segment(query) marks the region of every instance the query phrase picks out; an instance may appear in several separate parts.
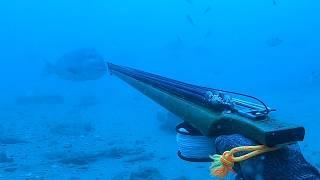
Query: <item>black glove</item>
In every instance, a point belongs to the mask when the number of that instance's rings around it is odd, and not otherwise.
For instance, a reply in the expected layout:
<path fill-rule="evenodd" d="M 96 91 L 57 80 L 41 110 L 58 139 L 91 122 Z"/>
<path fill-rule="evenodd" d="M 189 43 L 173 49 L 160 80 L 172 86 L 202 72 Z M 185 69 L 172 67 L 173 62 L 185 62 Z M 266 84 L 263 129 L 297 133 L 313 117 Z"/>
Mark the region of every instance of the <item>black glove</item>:
<path fill-rule="evenodd" d="M 241 162 L 235 164 L 233 170 L 237 172 L 237 179 L 252 180 L 258 180 L 262 179 L 269 180 L 294 180 L 299 179 L 316 180 L 320 179 L 320 174 L 318 170 L 306 161 L 301 153 L 300 149 L 298 144 L 293 144 L 282 148 L 275 151 L 265 153 Z M 240 135 L 237 134 L 233 135 L 227 135 L 216 137 L 215 144 L 218 154 L 222 154 L 223 152 L 239 146 L 253 146 L 257 144 L 250 140 Z"/>

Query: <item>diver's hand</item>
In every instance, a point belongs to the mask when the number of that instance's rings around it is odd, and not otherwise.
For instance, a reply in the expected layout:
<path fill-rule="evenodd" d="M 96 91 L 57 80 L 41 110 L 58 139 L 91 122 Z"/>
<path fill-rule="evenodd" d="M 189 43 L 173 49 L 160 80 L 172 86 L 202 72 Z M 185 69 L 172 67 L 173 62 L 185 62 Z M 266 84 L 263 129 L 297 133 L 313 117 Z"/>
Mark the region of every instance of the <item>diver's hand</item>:
<path fill-rule="evenodd" d="M 320 179 L 320 174 L 318 170 L 307 162 L 302 155 L 298 144 L 293 144 L 288 146 L 272 152 L 265 153 L 241 162 L 236 164 L 233 169 L 238 173 L 237 179 L 252 180 L 260 179 L 271 180 L 278 180 L 312 179 Z M 236 135 L 227 135 L 216 137 L 215 144 L 218 154 L 222 154 L 223 152 L 239 146 L 247 146 L 258 145 L 250 140 L 240 135 L 234 134 Z"/>

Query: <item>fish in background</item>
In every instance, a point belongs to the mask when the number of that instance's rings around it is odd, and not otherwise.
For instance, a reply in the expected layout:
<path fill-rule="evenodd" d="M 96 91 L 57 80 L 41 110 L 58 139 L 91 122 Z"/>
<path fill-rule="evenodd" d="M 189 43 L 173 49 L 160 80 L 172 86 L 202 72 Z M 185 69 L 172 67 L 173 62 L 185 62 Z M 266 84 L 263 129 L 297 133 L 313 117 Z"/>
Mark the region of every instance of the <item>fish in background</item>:
<path fill-rule="evenodd" d="M 204 10 L 204 14 L 208 14 L 212 9 L 211 6 L 209 6 Z"/>
<path fill-rule="evenodd" d="M 278 37 L 273 37 L 269 39 L 268 39 L 266 43 L 269 47 L 276 47 L 282 44 L 283 42 L 283 40 Z"/>
<path fill-rule="evenodd" d="M 176 60 L 180 59 L 181 53 L 182 55 L 183 45 L 183 38 L 178 34 L 176 34 L 174 38 L 170 39 L 170 41 L 169 41 L 163 46 L 163 50 L 170 59 L 176 59 Z"/>
<path fill-rule="evenodd" d="M 205 33 L 205 37 L 208 38 L 212 36 L 212 31 L 210 29 Z"/>
<path fill-rule="evenodd" d="M 189 4 L 193 4 L 193 1 L 191 0 L 185 0 L 185 2 L 187 2 Z"/>
<path fill-rule="evenodd" d="M 28 96 L 23 96 L 17 97 L 16 102 L 16 104 L 21 105 L 44 105 L 42 104 L 52 105 L 63 104 L 64 102 L 64 97 L 59 95 L 26 95 Z"/>
<path fill-rule="evenodd" d="M 102 55 L 98 53 L 95 49 L 87 48 L 79 49 L 65 54 L 57 60 L 55 64 L 48 63 L 45 70 L 46 74 L 53 74 L 57 76 L 62 79 L 76 81 L 82 81 L 95 80 L 99 79 L 106 74 L 107 70 L 106 69 L 105 61 Z"/>
<path fill-rule="evenodd" d="M 180 35 L 177 34 L 176 37 L 177 44 L 178 42 L 179 44 L 182 43 L 182 39 Z"/>
<path fill-rule="evenodd" d="M 186 17 L 187 21 L 193 26 L 195 25 L 193 18 L 192 19 L 191 15 L 187 14 Z"/>
<path fill-rule="evenodd" d="M 312 71 L 310 76 L 310 80 L 309 80 L 311 84 L 315 84 L 319 83 L 320 85 L 319 81 L 320 83 L 320 72 L 314 71 Z"/>
<path fill-rule="evenodd" d="M 273 0 L 272 2 L 274 6 L 277 6 L 278 4 L 278 0 Z"/>

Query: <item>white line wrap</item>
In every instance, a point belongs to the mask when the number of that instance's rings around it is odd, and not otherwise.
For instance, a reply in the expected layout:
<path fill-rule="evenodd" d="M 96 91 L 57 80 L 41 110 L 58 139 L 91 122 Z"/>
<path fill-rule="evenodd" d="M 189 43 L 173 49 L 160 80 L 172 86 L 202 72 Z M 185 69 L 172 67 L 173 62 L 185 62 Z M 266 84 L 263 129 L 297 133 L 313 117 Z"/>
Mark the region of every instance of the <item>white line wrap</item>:
<path fill-rule="evenodd" d="M 199 159 L 203 158 L 207 158 L 215 153 L 214 140 L 213 138 L 209 138 L 205 136 L 199 135 L 194 135 L 190 134 L 187 130 L 182 127 L 181 127 L 177 133 L 176 139 L 178 146 L 178 150 L 180 151 L 181 155 L 187 158 Z M 187 134 L 180 133 L 178 132 L 184 132 Z"/>

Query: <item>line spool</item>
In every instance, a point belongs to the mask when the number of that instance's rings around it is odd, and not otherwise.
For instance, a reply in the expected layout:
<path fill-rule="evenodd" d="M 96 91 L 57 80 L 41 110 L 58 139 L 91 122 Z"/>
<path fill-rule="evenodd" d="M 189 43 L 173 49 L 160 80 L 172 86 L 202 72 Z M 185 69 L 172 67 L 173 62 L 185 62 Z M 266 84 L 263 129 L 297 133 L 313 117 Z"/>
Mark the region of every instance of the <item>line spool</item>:
<path fill-rule="evenodd" d="M 181 159 L 192 162 L 209 162 L 213 161 L 209 158 L 209 155 L 211 155 L 215 154 L 214 140 L 215 139 L 204 136 L 197 130 L 187 123 L 185 122 L 184 122 L 176 126 L 176 139 L 178 147 L 178 155 Z"/>

